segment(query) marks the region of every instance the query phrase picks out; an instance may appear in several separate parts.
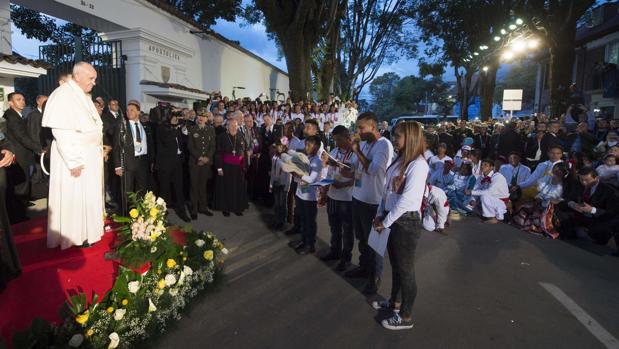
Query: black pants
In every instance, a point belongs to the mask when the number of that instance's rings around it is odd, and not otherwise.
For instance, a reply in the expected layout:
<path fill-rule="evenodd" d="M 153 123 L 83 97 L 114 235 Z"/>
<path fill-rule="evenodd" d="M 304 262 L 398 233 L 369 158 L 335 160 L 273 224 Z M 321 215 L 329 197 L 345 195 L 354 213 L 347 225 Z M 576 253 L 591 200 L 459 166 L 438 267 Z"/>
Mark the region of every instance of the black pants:
<path fill-rule="evenodd" d="M 392 288 L 390 302 L 395 303 L 398 299 L 398 295 L 401 294 L 400 316 L 408 319 L 411 315 L 412 309 L 417 293 L 414 262 L 416 249 L 421 230 L 421 222 L 418 213 L 406 213 L 390 226 L 391 232 L 388 241 L 387 247 L 392 268 Z"/>
<path fill-rule="evenodd" d="M 358 241 L 358 247 L 360 254 L 359 261 L 359 265 L 369 272 L 370 281 L 382 273 L 382 258 L 376 254 L 372 248 L 368 246 L 368 239 L 372 226 L 372 222 L 376 215 L 378 205 L 374 205 L 363 202 L 353 198 L 352 201 L 352 219 L 353 227 L 356 238 Z"/>
<path fill-rule="evenodd" d="M 331 247 L 331 252 L 336 255 L 340 256 L 342 260 L 350 262 L 352 257 L 352 251 L 354 244 L 354 235 L 352 225 L 352 201 L 340 201 L 329 198 L 327 202 L 327 208 L 328 218 L 331 234 L 331 239 L 330 243 Z"/>
<path fill-rule="evenodd" d="M 299 206 L 300 214 L 300 220 L 302 232 L 302 237 L 304 245 L 314 247 L 316 239 L 317 225 L 316 221 L 317 217 L 317 202 L 313 201 L 305 200 L 301 199 L 295 195 L 296 204 Z"/>
<path fill-rule="evenodd" d="M 120 193 L 128 199 L 127 194 L 131 192 L 139 192 L 143 194 L 150 189 L 150 178 L 149 164 L 147 156 L 141 156 L 135 160 L 135 166 L 124 170 L 123 175 L 120 179 L 122 186 L 124 182 L 124 193 Z M 129 207 L 130 203 L 127 200 L 127 209 L 131 209 Z"/>
<path fill-rule="evenodd" d="M 211 169 L 210 164 L 199 166 L 197 164 L 189 163 L 189 171 L 191 183 L 190 190 L 191 209 L 193 214 L 197 214 L 198 210 L 204 211 L 208 209 L 208 181 Z"/>
<path fill-rule="evenodd" d="M 174 202 L 174 207 L 178 210 L 184 212 L 185 202 L 183 183 L 183 168 L 181 158 L 177 157 L 158 166 L 159 183 L 160 193 L 169 206 Z M 174 195 L 174 201 L 172 199 L 172 192 Z"/>
<path fill-rule="evenodd" d="M 619 234 L 619 217 L 588 217 L 567 207 L 567 205 L 561 205 L 555 212 L 555 216 L 559 221 L 559 225 L 558 229 L 561 235 L 568 238 L 574 238 L 577 236 L 576 232 L 576 228 L 581 227 L 586 228 L 588 234 L 592 240 L 599 244 L 605 245 L 613 237 L 613 233 Z"/>

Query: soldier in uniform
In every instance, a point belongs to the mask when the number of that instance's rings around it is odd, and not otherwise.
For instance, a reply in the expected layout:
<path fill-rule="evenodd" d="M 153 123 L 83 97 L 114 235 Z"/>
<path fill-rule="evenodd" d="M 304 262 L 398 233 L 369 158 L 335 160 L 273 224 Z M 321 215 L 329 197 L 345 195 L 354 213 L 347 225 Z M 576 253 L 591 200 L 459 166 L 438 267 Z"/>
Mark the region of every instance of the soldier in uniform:
<path fill-rule="evenodd" d="M 190 195 L 191 201 L 191 210 L 190 214 L 192 219 L 197 219 L 197 211 L 211 217 L 213 214 L 208 210 L 207 189 L 208 180 L 212 175 L 212 165 L 216 142 L 215 128 L 207 124 L 208 118 L 207 113 L 199 113 L 197 120 L 197 124 L 188 127 L 188 143 L 187 145 L 189 153 L 189 170 L 191 185 Z"/>

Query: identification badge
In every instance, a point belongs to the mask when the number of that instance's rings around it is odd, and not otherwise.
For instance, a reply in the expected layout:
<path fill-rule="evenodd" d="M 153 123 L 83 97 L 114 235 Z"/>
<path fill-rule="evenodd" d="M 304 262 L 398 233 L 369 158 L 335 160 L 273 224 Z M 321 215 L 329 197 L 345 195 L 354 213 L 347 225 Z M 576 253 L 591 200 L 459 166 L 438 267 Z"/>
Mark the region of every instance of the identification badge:
<path fill-rule="evenodd" d="M 309 193 L 310 191 L 310 186 L 308 185 L 301 185 L 300 188 L 302 193 L 305 194 Z"/>
<path fill-rule="evenodd" d="M 195 138 L 199 138 L 199 134 L 198 133 L 194 133 L 193 136 Z"/>
<path fill-rule="evenodd" d="M 362 174 L 360 173 L 355 173 L 355 187 L 359 187 L 358 188 L 362 187 Z"/>

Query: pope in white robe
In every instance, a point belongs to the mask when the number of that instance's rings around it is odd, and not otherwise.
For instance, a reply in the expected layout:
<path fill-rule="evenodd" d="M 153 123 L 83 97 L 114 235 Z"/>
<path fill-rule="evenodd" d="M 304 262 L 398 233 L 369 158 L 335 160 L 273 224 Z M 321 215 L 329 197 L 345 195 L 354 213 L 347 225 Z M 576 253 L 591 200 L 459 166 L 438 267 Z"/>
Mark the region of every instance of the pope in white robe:
<path fill-rule="evenodd" d="M 104 204 L 102 122 L 89 94 L 95 84 L 96 72 L 93 67 L 86 63 L 80 62 L 73 68 L 73 78 L 53 91 L 47 102 L 41 125 L 51 128 L 54 138 L 50 151 L 50 177 L 48 207 L 48 226 L 47 247 L 52 248 L 59 246 L 63 249 L 76 245 L 92 244 L 100 240 L 104 230 Z"/>

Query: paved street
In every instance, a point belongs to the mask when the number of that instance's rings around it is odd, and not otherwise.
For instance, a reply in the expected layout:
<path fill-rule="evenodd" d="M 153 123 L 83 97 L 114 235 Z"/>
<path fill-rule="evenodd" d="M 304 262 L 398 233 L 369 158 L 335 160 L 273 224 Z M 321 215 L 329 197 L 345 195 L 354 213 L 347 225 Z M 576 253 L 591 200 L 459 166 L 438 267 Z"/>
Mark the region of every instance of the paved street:
<path fill-rule="evenodd" d="M 360 280 L 347 280 L 315 256 L 299 256 L 287 246 L 289 238 L 265 228 L 271 214 L 253 208 L 243 216 L 225 218 L 218 213 L 208 220 L 203 215 L 195 226 L 212 230 L 223 239 L 231 252 L 227 261 L 226 276 L 218 289 L 192 303 L 185 317 L 165 335 L 144 346 L 155 348 L 195 348 L 214 347 L 237 348 L 388 348 L 410 346 L 418 348 L 595 348 L 618 347 L 619 329 L 617 291 L 619 287 L 619 258 L 609 256 L 610 247 L 600 247 L 584 243 L 584 247 L 529 235 L 506 225 L 486 225 L 473 218 L 454 223 L 447 236 L 424 231 L 417 250 L 417 276 L 419 292 L 414 309 L 414 330 L 395 332 L 384 330 L 378 323 L 388 314 L 377 314 L 360 291 L 364 283 Z M 324 248 L 329 237 L 324 209 L 319 214 L 320 246 Z M 389 296 L 391 269 L 387 263 L 380 295 Z M 577 313 L 582 310 L 582 316 L 592 333 L 567 308 Z"/>

